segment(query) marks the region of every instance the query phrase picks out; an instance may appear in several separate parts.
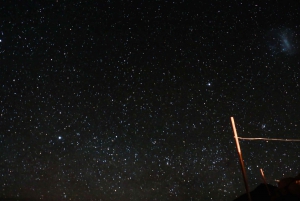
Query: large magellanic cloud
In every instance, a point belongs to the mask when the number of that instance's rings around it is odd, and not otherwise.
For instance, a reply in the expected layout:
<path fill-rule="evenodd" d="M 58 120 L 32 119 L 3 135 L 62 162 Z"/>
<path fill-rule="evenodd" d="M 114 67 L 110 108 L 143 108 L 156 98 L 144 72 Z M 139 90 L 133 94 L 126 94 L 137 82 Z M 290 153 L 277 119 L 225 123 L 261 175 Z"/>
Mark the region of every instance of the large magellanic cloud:
<path fill-rule="evenodd" d="M 292 55 L 296 53 L 297 53 L 297 34 L 292 29 L 288 28 L 277 28 L 275 29 L 271 29 L 267 34 L 265 40 L 266 38 L 267 45 L 269 50 L 272 55 L 283 54 Z"/>

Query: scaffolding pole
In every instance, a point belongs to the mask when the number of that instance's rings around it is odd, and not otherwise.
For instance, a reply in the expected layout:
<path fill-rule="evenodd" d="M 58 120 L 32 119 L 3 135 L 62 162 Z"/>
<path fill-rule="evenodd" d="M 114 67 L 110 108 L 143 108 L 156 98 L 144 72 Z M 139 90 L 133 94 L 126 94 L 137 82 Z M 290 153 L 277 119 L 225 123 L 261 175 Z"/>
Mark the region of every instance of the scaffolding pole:
<path fill-rule="evenodd" d="M 249 189 L 246 173 L 244 163 L 242 156 L 242 153 L 240 148 L 239 139 L 237 133 L 235 124 L 234 119 L 235 118 L 231 117 L 231 121 L 233 130 L 234 136 L 235 141 L 237 150 L 239 156 L 239 160 L 242 172 L 245 188 L 248 196 L 248 200 L 251 201 L 252 201 L 251 196 L 249 190 Z"/>
<path fill-rule="evenodd" d="M 260 170 L 261 175 L 263 179 L 263 181 L 265 185 L 268 192 L 269 196 L 271 196 L 271 194 L 266 181 L 264 173 L 262 167 Z"/>

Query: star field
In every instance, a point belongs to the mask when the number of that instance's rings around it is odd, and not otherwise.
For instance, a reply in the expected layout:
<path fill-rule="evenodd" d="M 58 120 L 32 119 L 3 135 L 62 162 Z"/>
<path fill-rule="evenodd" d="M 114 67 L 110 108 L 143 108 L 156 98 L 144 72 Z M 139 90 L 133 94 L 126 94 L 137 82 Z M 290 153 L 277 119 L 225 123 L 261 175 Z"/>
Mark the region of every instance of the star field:
<path fill-rule="evenodd" d="M 287 138 L 299 138 L 300 115 L 299 110 L 300 93 L 299 78 L 299 37 L 300 31 L 298 5 L 287 2 L 259 1 L 141 1 L 63 1 L 59 0 L 40 3 L 32 1 L 7 2 L 1 5 L 0 44 L 0 198 L 28 198 L 44 200 L 232 200 L 245 192 L 229 117 L 234 116 L 239 136 L 244 137 Z M 275 179 L 299 174 L 300 142 L 250 141 L 240 141 L 251 190 L 262 182 L 259 169 L 263 169 L 268 182 L 275 185 Z"/>

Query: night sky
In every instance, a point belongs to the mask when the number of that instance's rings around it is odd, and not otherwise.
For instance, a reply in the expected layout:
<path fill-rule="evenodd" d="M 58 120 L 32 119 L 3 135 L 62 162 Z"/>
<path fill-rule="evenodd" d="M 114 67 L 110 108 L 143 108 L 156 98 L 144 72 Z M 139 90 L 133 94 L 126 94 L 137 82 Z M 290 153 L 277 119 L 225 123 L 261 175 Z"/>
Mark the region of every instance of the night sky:
<path fill-rule="evenodd" d="M 288 138 L 299 138 L 300 116 L 300 20 L 299 4 L 291 3 L 297 1 L 191 1 L 187 0 L 143 1 L 75 1 L 16 1 L 3 1 L 0 7 L 0 184 L 0 198 L 23 197 L 46 200 L 114 200 L 133 201 L 150 200 L 231 200 L 245 192 L 232 132 L 230 117 L 234 116 L 238 134 L 243 137 Z M 259 169 L 263 169 L 268 182 L 275 185 L 274 180 L 287 176 L 296 176 L 300 171 L 299 165 L 300 157 L 300 142 L 254 141 L 240 141 L 251 190 L 262 182 Z"/>

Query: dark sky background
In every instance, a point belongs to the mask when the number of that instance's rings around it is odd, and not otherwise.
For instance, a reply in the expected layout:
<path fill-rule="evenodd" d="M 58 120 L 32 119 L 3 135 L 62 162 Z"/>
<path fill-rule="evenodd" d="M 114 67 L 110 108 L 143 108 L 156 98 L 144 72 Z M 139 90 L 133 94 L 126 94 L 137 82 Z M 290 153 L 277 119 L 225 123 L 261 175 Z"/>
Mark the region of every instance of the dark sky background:
<path fill-rule="evenodd" d="M 2 2 L 0 9 L 0 197 L 26 197 L 45 200 L 192 200 L 231 200 L 245 192 L 229 117 L 234 116 L 239 135 L 244 137 L 299 138 L 300 65 L 300 21 L 299 4 L 291 3 L 296 1 L 179 1 L 113 1 L 15 1 Z M 240 141 L 251 190 L 262 182 L 259 169 L 263 167 L 268 183 L 275 184 L 274 180 L 287 176 L 296 176 L 299 172 L 300 142 Z"/>

